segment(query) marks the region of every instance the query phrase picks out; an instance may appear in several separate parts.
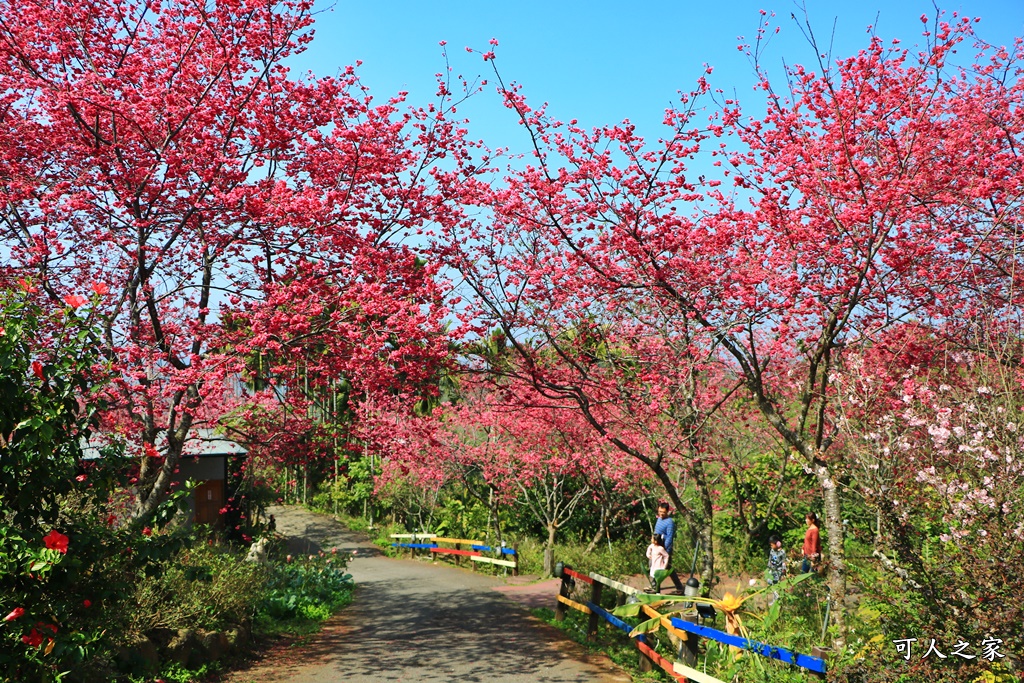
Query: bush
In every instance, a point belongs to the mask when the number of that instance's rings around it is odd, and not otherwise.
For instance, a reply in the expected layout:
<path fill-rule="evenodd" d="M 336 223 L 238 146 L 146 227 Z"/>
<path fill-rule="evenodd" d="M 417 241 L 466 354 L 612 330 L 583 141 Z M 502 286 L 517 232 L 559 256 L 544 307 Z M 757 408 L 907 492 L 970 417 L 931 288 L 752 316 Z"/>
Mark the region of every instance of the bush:
<path fill-rule="evenodd" d="M 269 569 L 255 562 L 246 562 L 238 552 L 228 547 L 198 540 L 189 548 L 181 551 L 160 574 L 138 584 L 135 595 L 130 628 L 131 632 L 142 633 L 155 628 L 215 630 L 250 622 L 265 595 Z"/>
<path fill-rule="evenodd" d="M 321 622 L 329 618 L 335 611 L 351 602 L 354 585 L 350 574 L 345 571 L 349 557 L 343 553 L 331 552 L 293 558 L 287 555 L 284 562 L 271 562 L 266 590 L 257 610 L 257 624 L 262 632 L 271 633 L 288 630 L 303 622 Z"/>
<path fill-rule="evenodd" d="M 104 522 L 102 511 L 111 491 L 120 483 L 118 461 L 113 453 L 100 464 L 88 465 L 81 461 L 81 440 L 87 438 L 101 404 L 94 379 L 97 364 L 96 335 L 87 319 L 79 318 L 72 309 L 45 311 L 29 301 L 30 283 L 23 282 L 24 293 L 0 292 L 0 573 L 0 641 L 0 670 L 9 681 L 52 681 L 82 668 L 85 661 L 104 648 L 106 606 L 119 604 L 126 584 L 109 580 L 109 565 L 117 565 L 130 539 Z"/>
<path fill-rule="evenodd" d="M 585 553 L 586 545 L 581 543 L 556 543 L 554 550 L 555 561 L 564 563 L 583 573 L 595 572 L 616 579 L 647 572 L 647 560 L 645 554 L 646 544 L 640 541 L 625 540 L 612 542 L 610 551 L 607 544 L 602 544 L 589 553 Z M 515 542 L 519 555 L 519 564 L 520 574 L 543 574 L 543 543 L 536 538 L 526 537 Z"/>

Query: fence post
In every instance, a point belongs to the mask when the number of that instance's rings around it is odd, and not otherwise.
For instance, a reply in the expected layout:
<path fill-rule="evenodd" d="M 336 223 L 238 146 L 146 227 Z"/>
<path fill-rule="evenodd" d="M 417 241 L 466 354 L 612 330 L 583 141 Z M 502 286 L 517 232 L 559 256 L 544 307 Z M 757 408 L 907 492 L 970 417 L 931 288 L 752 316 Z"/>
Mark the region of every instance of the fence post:
<path fill-rule="evenodd" d="M 832 649 L 827 647 L 813 646 L 811 655 L 827 661 L 828 656 L 832 653 Z M 813 672 L 808 672 L 814 677 L 823 681 L 827 678 L 826 673 L 822 672 Z"/>
<path fill-rule="evenodd" d="M 561 580 L 559 592 L 559 597 L 569 598 L 571 589 L 569 576 L 564 571 L 564 565 L 560 562 L 556 564 L 555 573 Z M 555 621 L 563 621 L 565 617 L 565 613 L 566 605 L 561 600 L 557 600 L 555 610 Z"/>
<path fill-rule="evenodd" d="M 461 566 L 461 555 L 455 553 L 454 557 L 456 566 Z M 462 550 L 462 544 L 458 543 L 454 544 L 456 550 Z"/>
<path fill-rule="evenodd" d="M 592 640 L 596 639 L 599 625 L 602 620 L 600 616 L 595 612 L 591 612 L 589 616 L 587 631 L 588 640 Z M 602 584 L 595 580 L 592 584 L 591 601 L 595 606 L 600 606 L 602 594 Z"/>
<path fill-rule="evenodd" d="M 519 556 L 517 544 L 512 546 L 514 562 L 514 566 L 512 569 L 512 576 L 519 576 Z"/>
<path fill-rule="evenodd" d="M 697 657 L 698 639 L 696 634 L 690 632 L 686 632 L 686 638 L 680 642 L 678 656 L 687 666 L 694 667 L 697 662 Z M 698 615 L 681 615 L 680 619 L 693 623 L 698 623 Z"/>
<path fill-rule="evenodd" d="M 648 672 L 653 670 L 654 666 L 654 662 L 647 654 L 642 651 L 638 649 L 639 657 L 639 667 L 638 667 L 641 672 Z"/>

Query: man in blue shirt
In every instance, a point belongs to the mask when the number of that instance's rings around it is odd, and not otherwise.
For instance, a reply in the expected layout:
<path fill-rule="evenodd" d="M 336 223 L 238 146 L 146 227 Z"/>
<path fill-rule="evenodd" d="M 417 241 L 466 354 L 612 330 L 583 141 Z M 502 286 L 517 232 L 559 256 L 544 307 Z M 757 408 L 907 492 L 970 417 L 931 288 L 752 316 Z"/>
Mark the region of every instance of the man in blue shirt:
<path fill-rule="evenodd" d="M 679 577 L 674 568 L 672 560 L 674 543 L 674 534 L 675 528 L 673 519 L 669 515 L 669 504 L 666 502 L 660 502 L 657 509 L 657 519 L 654 529 L 654 533 L 661 534 L 664 540 L 664 548 L 669 554 L 669 568 L 670 572 L 669 577 L 672 581 L 677 592 L 683 593 L 684 587 Z"/>

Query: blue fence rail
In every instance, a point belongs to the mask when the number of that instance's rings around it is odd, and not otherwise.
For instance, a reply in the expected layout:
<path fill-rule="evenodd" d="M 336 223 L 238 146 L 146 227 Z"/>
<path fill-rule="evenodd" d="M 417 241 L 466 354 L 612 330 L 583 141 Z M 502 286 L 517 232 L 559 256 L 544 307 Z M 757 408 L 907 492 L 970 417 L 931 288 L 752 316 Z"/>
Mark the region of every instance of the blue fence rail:
<path fill-rule="evenodd" d="M 452 555 L 458 565 L 464 556 L 474 563 L 496 565 L 512 569 L 513 575 L 518 574 L 518 553 L 516 547 L 494 546 L 478 540 L 441 537 L 430 533 L 418 534 L 393 534 L 391 537 L 397 540 L 392 543 L 392 547 L 414 550 L 426 550 L 435 555 Z"/>
<path fill-rule="evenodd" d="M 813 677 L 825 680 L 826 664 L 823 648 L 815 648 L 813 655 L 802 654 L 780 647 L 748 639 L 697 623 L 698 616 L 694 614 L 681 617 L 663 617 L 662 625 L 679 645 L 678 659 L 673 661 L 654 651 L 645 635 L 637 634 L 632 640 L 641 654 L 641 670 L 648 670 L 657 665 L 681 683 L 688 681 L 696 683 L 723 683 L 719 679 L 693 668 L 696 663 L 699 638 L 705 638 L 805 669 Z M 556 620 L 564 619 L 566 607 L 589 614 L 588 637 L 595 637 L 600 619 L 628 635 L 635 628 L 622 619 L 599 606 L 603 586 L 621 593 L 619 604 L 632 595 L 639 593 L 638 589 L 594 573 L 585 575 L 563 566 L 555 569 L 562 579 L 556 605 Z M 591 585 L 591 600 L 579 603 L 571 598 L 573 587 L 577 581 Z M 641 610 L 650 618 L 661 617 L 659 613 L 649 605 L 644 605 Z"/>

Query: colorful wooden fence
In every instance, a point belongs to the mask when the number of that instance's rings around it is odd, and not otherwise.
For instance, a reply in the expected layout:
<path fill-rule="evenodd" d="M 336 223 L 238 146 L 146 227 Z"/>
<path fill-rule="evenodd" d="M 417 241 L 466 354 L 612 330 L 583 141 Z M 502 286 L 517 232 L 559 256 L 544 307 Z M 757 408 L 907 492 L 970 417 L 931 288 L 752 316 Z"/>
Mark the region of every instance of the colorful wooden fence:
<path fill-rule="evenodd" d="M 763 643 L 728 633 L 683 619 L 674 617 L 669 620 L 675 628 L 685 631 L 693 636 L 692 640 L 695 646 L 697 638 L 705 638 L 793 665 L 809 671 L 815 676 L 824 680 L 826 671 L 826 661 L 819 655 L 824 652 L 819 648 L 815 648 L 815 655 L 808 655 L 794 652 L 784 648 Z M 695 647 L 690 656 L 683 656 L 689 662 L 678 662 L 674 665 L 675 671 L 702 682 L 712 683 L 716 680 L 710 677 L 698 678 L 692 674 L 699 673 L 690 667 L 696 660 Z"/>
<path fill-rule="evenodd" d="M 420 533 L 422 534 L 392 534 L 391 539 L 404 539 L 391 543 L 392 547 L 405 548 L 411 551 L 425 550 L 435 555 L 452 555 L 457 564 L 461 564 L 461 558 L 466 557 L 472 562 L 500 566 L 512 569 L 513 575 L 518 575 L 518 553 L 516 547 L 492 546 L 483 541 L 441 537 L 434 534 Z"/>
<path fill-rule="evenodd" d="M 650 605 L 641 608 L 649 619 L 661 618 L 661 625 L 679 645 L 678 659 L 673 661 L 656 652 L 650 645 L 645 635 L 637 635 L 632 639 L 640 654 L 640 668 L 645 671 L 657 666 L 682 683 L 693 681 L 697 683 L 723 683 L 722 681 L 694 668 L 697 658 L 698 642 L 701 637 L 743 649 L 806 669 L 815 676 L 825 679 L 826 662 L 822 657 L 802 654 L 744 638 L 696 623 L 698 619 L 696 614 L 677 617 L 664 617 Z M 555 609 L 555 619 L 564 620 L 566 607 L 589 614 L 587 633 L 589 638 L 595 638 L 601 619 L 629 635 L 634 627 L 600 607 L 603 589 L 607 587 L 618 591 L 617 603 L 622 605 L 629 596 L 639 593 L 638 589 L 595 573 L 584 575 L 568 567 L 562 567 L 560 588 Z M 572 589 L 576 580 L 591 586 L 591 599 L 584 603 L 572 599 Z M 815 648 L 815 655 L 823 654 L 819 648 Z"/>

